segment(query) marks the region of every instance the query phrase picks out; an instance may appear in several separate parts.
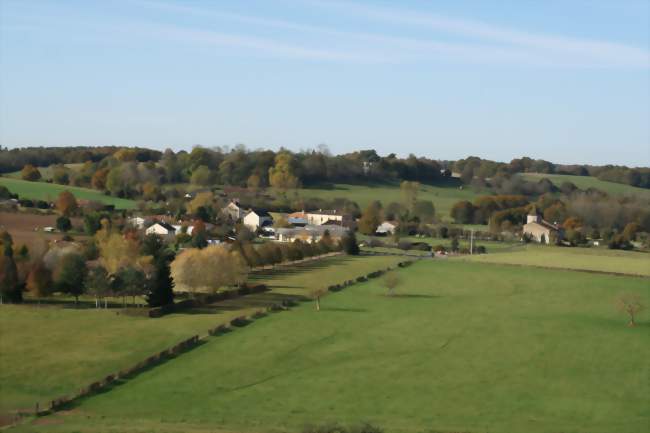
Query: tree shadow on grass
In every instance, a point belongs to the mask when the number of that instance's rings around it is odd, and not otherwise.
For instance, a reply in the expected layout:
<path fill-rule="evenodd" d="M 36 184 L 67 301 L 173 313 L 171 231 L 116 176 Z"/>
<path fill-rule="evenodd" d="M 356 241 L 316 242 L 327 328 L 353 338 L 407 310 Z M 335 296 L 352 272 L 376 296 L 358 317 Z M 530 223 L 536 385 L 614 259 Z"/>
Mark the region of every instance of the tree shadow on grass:
<path fill-rule="evenodd" d="M 367 309 L 357 308 L 332 307 L 321 307 L 320 313 L 333 312 L 344 312 L 359 313 L 363 313 L 368 311 Z"/>

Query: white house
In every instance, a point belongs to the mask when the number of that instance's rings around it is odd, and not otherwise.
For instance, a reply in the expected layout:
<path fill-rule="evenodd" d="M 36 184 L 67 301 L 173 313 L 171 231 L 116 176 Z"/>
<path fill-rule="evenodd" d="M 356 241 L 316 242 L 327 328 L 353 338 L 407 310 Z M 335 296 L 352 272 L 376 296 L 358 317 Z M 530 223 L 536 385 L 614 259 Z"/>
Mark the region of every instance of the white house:
<path fill-rule="evenodd" d="M 144 218 L 136 216 L 137 217 L 131 217 L 127 220 L 129 225 L 138 229 L 143 229 L 146 221 Z"/>
<path fill-rule="evenodd" d="M 270 214 L 265 210 L 258 209 L 256 210 L 252 210 L 244 217 L 243 222 L 245 226 L 251 230 L 255 231 L 259 228 L 273 224 L 273 220 Z"/>
<path fill-rule="evenodd" d="M 377 227 L 376 232 L 378 234 L 382 234 L 387 235 L 395 233 L 395 232 L 397 228 L 397 222 L 385 221 Z"/>
<path fill-rule="evenodd" d="M 244 217 L 245 213 L 244 209 L 240 206 L 239 201 L 233 200 L 225 206 L 222 210 L 222 214 L 229 217 L 234 221 L 238 221 Z"/>
<path fill-rule="evenodd" d="M 147 228 L 145 232 L 147 235 L 152 234 L 158 235 L 164 237 L 170 238 L 174 237 L 176 233 L 176 229 L 171 225 L 164 222 L 157 222 Z"/>
<path fill-rule="evenodd" d="M 329 222 L 332 223 L 336 223 L 342 226 L 348 226 L 352 223 L 352 219 L 351 215 L 343 213 L 337 210 L 319 210 L 305 213 L 306 218 L 309 225 L 322 225 Z"/>

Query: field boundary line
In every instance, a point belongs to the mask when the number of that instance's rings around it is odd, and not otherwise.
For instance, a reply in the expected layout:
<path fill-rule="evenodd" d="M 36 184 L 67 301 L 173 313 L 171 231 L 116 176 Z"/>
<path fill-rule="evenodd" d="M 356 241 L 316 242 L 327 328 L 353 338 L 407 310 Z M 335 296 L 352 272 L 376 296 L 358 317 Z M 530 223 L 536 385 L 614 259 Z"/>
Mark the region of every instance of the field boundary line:
<path fill-rule="evenodd" d="M 466 262 L 494 265 L 499 265 L 517 267 L 526 267 L 549 270 L 553 270 L 577 272 L 581 272 L 594 274 L 624 277 L 631 277 L 645 279 L 650 279 L 650 276 L 639 274 L 597 270 L 574 268 L 558 267 L 538 265 L 534 265 L 511 263 L 501 263 L 486 261 L 475 261 L 467 260 L 467 258 L 459 259 Z"/>
<path fill-rule="evenodd" d="M 153 355 L 129 367 L 122 369 L 86 386 L 79 389 L 76 393 L 59 397 L 51 400 L 47 406 L 42 409 L 37 401 L 34 411 L 22 411 L 15 414 L 16 418 L 12 423 L 4 425 L 0 429 L 8 428 L 17 424 L 25 417 L 30 416 L 43 417 L 66 409 L 85 398 L 89 398 L 100 392 L 109 392 L 112 388 L 120 385 L 142 373 L 165 362 L 176 358 L 209 341 L 211 337 L 221 336 L 248 325 L 266 316 L 270 313 L 286 311 L 309 299 L 299 299 L 294 295 L 286 295 L 286 297 L 277 302 L 256 310 L 252 314 L 239 316 L 208 330 L 206 334 L 197 334 Z M 377 270 L 361 276 L 327 287 L 324 294 L 338 292 L 352 285 L 365 282 L 381 276 L 394 269 L 407 267 L 421 258 L 414 260 L 399 261 L 395 266 Z"/>

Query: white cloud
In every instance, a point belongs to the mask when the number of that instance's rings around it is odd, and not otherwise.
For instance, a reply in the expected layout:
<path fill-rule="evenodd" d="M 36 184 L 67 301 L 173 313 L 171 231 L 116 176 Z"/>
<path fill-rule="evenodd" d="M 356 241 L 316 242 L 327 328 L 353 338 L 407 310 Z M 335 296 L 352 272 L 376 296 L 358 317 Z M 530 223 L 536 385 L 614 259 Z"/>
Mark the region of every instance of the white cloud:
<path fill-rule="evenodd" d="M 650 67 L 650 54 L 647 50 L 618 43 L 532 33 L 495 26 L 476 21 L 456 19 L 429 13 L 415 12 L 411 10 L 363 5 L 351 2 L 342 2 L 335 0 L 312 0 L 307 3 L 317 6 L 333 9 L 345 14 L 351 14 L 365 18 L 406 25 L 418 26 L 459 36 L 476 38 L 484 42 L 488 41 L 507 44 L 523 48 L 544 57 L 555 57 L 557 61 L 566 61 L 571 65 L 580 64 L 597 66 Z"/>
<path fill-rule="evenodd" d="M 167 37 L 173 36 L 187 40 L 250 49 L 272 55 L 331 61 L 374 62 L 398 62 L 424 60 L 449 60 L 475 63 L 557 67 L 650 67 L 650 54 L 641 49 L 620 44 L 522 32 L 473 21 L 454 19 L 431 14 L 416 13 L 408 10 L 370 6 L 333 0 L 305 0 L 308 5 L 328 8 L 342 14 L 359 16 L 364 19 L 379 20 L 409 26 L 417 26 L 462 37 L 459 41 L 439 41 L 440 35 L 433 35 L 427 38 L 416 38 L 347 30 L 292 22 L 285 20 L 226 12 L 207 8 L 152 0 L 136 0 L 135 4 L 142 7 L 242 23 L 257 27 L 277 28 L 300 33 L 288 42 L 246 35 L 234 35 L 211 31 L 177 27 L 168 27 Z M 335 49 L 296 45 L 293 40 L 301 40 L 300 35 L 307 33 L 325 35 L 324 45 L 339 47 Z"/>

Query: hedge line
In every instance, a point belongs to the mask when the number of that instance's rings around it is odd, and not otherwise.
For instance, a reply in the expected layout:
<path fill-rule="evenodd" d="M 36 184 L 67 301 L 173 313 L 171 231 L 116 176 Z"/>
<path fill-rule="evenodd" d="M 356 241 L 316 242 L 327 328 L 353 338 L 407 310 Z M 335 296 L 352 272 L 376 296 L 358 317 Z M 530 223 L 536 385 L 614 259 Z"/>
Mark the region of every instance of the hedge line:
<path fill-rule="evenodd" d="M 169 348 L 162 351 L 116 373 L 107 376 L 80 389 L 74 395 L 64 396 L 51 400 L 45 410 L 40 410 L 37 403 L 36 407 L 36 415 L 44 415 L 64 408 L 78 399 L 88 396 L 108 387 L 118 380 L 126 379 L 165 360 L 178 355 L 198 345 L 205 338 L 195 335 Z M 208 336 L 218 336 L 229 332 L 233 329 L 245 326 L 256 320 L 264 317 L 273 312 L 284 311 L 299 304 L 294 299 L 288 298 L 279 303 L 258 310 L 247 316 L 239 316 L 233 319 L 227 324 L 222 324 L 208 330 Z M 327 288 L 329 292 L 336 292 L 359 282 L 364 282 L 370 279 L 377 278 L 394 269 L 390 267 L 383 270 L 378 270 L 352 280 L 348 280 L 340 284 L 332 285 Z M 154 309 L 162 314 L 196 306 L 198 301 L 194 299 L 182 301 L 170 306 L 151 309 L 150 314 Z M 250 287 L 243 287 L 237 290 L 238 296 L 242 295 L 242 289 L 246 294 L 269 290 L 265 285 Z M 227 291 L 210 298 L 210 303 L 217 300 L 230 299 Z M 403 268 L 411 265 L 414 261 L 405 261 L 397 264 L 398 267 Z M 149 317 L 161 317 L 156 315 Z"/>

